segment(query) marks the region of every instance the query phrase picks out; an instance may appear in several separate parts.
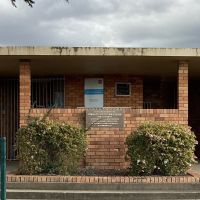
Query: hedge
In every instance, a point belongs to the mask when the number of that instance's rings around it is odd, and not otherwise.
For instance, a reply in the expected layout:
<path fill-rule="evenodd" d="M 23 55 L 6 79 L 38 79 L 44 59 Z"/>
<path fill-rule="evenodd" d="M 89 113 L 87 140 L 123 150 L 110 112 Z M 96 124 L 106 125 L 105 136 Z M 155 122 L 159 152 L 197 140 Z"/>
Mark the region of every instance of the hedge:
<path fill-rule="evenodd" d="M 150 122 L 142 124 L 134 131 L 128 136 L 126 142 L 128 150 L 127 151 L 127 156 L 130 160 L 130 175 L 152 175 L 156 174 L 161 175 L 181 175 L 186 174 L 191 165 L 195 163 L 195 158 L 194 152 L 197 141 L 195 140 L 195 136 L 190 127 L 172 123 L 165 123 Z"/>
<path fill-rule="evenodd" d="M 77 169 L 81 158 L 83 158 L 86 148 L 86 130 L 74 127 L 65 123 L 57 122 L 50 120 L 45 117 L 42 118 L 36 117 L 29 118 L 27 126 L 20 128 L 17 133 L 17 139 L 18 159 L 20 160 L 20 164 L 19 173 L 31 175 L 36 174 L 60 174 L 65 175 L 74 173 Z"/>

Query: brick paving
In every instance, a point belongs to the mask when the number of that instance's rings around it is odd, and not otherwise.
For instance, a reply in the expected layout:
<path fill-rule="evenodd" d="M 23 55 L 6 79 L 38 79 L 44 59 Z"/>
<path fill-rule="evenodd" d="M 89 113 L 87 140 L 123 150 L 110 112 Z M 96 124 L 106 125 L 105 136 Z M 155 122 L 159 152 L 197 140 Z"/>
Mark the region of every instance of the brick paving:
<path fill-rule="evenodd" d="M 36 182 L 40 183 L 55 182 L 60 183 L 58 182 L 64 183 L 62 182 L 69 183 L 142 183 L 146 184 L 153 183 L 199 183 L 200 181 L 200 174 L 197 175 L 193 174 L 185 176 L 33 176 L 17 175 L 13 175 L 9 174 L 11 175 L 7 175 L 7 182 Z"/>

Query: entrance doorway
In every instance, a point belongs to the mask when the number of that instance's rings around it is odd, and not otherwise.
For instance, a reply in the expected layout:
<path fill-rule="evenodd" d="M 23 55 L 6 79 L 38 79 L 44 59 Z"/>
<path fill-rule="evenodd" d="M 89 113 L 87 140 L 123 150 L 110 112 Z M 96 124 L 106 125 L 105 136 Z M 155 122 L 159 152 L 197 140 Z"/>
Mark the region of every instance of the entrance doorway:
<path fill-rule="evenodd" d="M 200 79 L 194 79 L 189 81 L 189 126 L 191 126 L 196 136 L 196 139 L 199 143 L 197 146 L 196 144 L 195 153 L 195 154 L 198 158 L 200 161 L 200 83 Z"/>
<path fill-rule="evenodd" d="M 15 160 L 16 158 L 16 151 L 15 147 L 16 141 L 16 131 L 18 130 L 19 126 L 19 80 L 16 78 L 0 78 L 0 137 L 6 137 L 7 141 L 7 159 L 10 160 Z"/>

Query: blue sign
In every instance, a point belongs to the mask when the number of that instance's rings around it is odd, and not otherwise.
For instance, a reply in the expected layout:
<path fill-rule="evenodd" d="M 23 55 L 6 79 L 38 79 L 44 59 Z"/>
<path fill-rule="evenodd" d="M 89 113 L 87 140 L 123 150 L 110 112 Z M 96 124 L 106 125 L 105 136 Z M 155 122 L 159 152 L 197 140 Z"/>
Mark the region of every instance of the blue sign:
<path fill-rule="evenodd" d="M 85 95 L 98 95 L 98 94 L 102 95 L 103 93 L 103 89 L 85 89 Z"/>

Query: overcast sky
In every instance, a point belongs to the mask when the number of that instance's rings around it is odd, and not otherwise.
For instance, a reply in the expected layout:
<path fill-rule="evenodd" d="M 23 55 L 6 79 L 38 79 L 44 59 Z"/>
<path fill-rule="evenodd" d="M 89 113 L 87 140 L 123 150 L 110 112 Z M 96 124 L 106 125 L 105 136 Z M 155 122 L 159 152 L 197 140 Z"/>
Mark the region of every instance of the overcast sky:
<path fill-rule="evenodd" d="M 46 46 L 87 46 L 126 47 L 200 47 L 200 0 L 70 0 L 69 5 L 63 0 L 34 0 L 37 2 L 32 9 L 24 3 L 23 0 L 17 0 L 17 8 L 13 7 L 9 0 L 0 0 L 0 45 L 23 45 Z"/>

